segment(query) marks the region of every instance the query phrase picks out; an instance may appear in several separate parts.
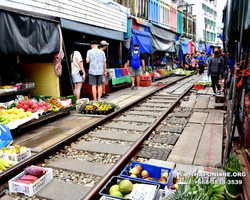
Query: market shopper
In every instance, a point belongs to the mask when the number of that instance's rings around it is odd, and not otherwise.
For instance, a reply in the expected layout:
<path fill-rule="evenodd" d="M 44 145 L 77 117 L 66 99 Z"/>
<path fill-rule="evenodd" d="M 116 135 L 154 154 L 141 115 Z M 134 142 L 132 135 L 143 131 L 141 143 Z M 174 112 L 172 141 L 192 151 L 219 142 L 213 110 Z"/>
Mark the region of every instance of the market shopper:
<path fill-rule="evenodd" d="M 74 86 L 74 92 L 76 96 L 76 100 L 78 100 L 80 98 L 80 94 L 83 82 L 84 82 L 86 76 L 85 75 L 85 71 L 83 65 L 83 60 L 80 51 L 80 43 L 76 42 L 75 41 L 72 54 L 70 55 L 71 67 L 71 73 Z"/>
<path fill-rule="evenodd" d="M 134 50 L 129 52 L 127 59 L 127 66 L 130 66 L 129 64 L 131 64 L 130 70 L 131 79 L 132 83 L 131 89 L 134 89 L 135 87 L 135 80 L 136 78 L 137 88 L 138 89 L 140 89 L 140 77 L 142 73 L 142 68 L 144 72 L 145 70 L 145 62 L 143 52 L 139 50 L 139 44 L 135 43 L 134 46 Z"/>
<path fill-rule="evenodd" d="M 202 52 L 200 56 L 198 57 L 199 63 L 199 73 L 201 76 L 204 72 L 204 68 L 206 60 L 206 58 L 203 52 Z"/>
<path fill-rule="evenodd" d="M 194 70 L 195 72 L 196 66 L 196 59 L 194 57 L 194 53 L 192 53 L 191 56 L 191 70 Z"/>
<path fill-rule="evenodd" d="M 173 69 L 177 69 L 179 65 L 180 61 L 179 63 L 179 60 L 175 54 L 173 61 Z"/>
<path fill-rule="evenodd" d="M 102 93 L 102 87 L 103 75 L 105 79 L 106 75 L 107 77 L 106 64 L 106 57 L 104 51 L 98 49 L 98 45 L 97 41 L 91 41 L 91 50 L 88 50 L 87 53 L 86 63 L 89 63 L 89 85 L 92 85 L 92 92 L 94 101 L 96 101 L 96 97 L 98 92 L 98 101 L 102 100 L 101 99 Z M 96 86 L 98 86 L 98 91 L 96 91 Z"/>
<path fill-rule="evenodd" d="M 222 77 L 224 66 L 224 59 L 220 54 L 220 52 L 218 48 L 215 48 L 214 53 L 214 57 L 210 58 L 209 64 L 208 67 L 207 75 L 210 76 L 211 76 L 212 84 L 212 86 L 214 94 L 211 96 L 215 96 L 216 94 L 216 88 L 217 86 L 218 94 L 221 94 L 219 84 L 219 79 L 223 78 Z"/>
<path fill-rule="evenodd" d="M 106 83 L 105 78 L 103 74 L 103 78 L 102 82 L 103 80 L 102 85 L 102 94 L 101 98 L 107 98 L 109 95 L 105 93 L 105 81 Z M 105 51 L 107 47 L 109 44 L 110 43 L 108 43 L 104 40 L 100 42 L 100 48 L 99 49 L 103 51 Z"/>

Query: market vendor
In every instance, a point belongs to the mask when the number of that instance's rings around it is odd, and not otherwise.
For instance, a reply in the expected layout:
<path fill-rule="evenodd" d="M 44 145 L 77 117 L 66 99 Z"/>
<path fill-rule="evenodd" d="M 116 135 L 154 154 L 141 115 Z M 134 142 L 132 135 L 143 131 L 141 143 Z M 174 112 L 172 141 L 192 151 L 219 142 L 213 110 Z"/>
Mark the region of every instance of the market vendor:
<path fill-rule="evenodd" d="M 145 70 L 145 63 L 144 56 L 143 52 L 139 50 L 139 44 L 135 43 L 134 46 L 134 50 L 129 52 L 127 59 L 127 66 L 130 66 L 129 64 L 131 64 L 130 70 L 131 79 L 132 83 L 131 89 L 134 89 L 135 87 L 135 80 L 136 78 L 137 88 L 138 89 L 140 89 L 140 77 L 142 73 L 142 67 L 144 72 Z"/>

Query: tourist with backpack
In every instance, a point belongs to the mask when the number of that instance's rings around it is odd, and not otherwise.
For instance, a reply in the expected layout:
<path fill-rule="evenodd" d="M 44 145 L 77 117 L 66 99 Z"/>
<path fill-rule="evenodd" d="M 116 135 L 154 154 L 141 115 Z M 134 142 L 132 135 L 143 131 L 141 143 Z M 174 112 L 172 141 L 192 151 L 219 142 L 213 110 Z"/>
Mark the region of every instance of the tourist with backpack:
<path fill-rule="evenodd" d="M 129 52 L 127 59 L 127 65 L 128 67 L 130 63 L 131 65 L 130 69 L 130 73 L 132 84 L 131 89 L 134 89 L 135 87 L 135 80 L 136 78 L 137 88 L 138 89 L 140 89 L 140 77 L 142 73 L 142 68 L 144 72 L 145 70 L 145 63 L 144 56 L 143 52 L 139 50 L 139 44 L 135 43 L 134 46 L 134 50 Z"/>

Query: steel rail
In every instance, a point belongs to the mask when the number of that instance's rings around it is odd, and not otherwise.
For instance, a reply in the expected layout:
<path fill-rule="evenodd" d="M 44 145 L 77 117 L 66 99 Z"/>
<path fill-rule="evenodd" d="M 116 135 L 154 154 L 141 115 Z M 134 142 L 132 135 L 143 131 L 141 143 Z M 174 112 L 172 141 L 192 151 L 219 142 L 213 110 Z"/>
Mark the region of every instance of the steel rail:
<path fill-rule="evenodd" d="M 180 78 L 169 83 L 164 86 L 157 88 L 149 93 L 134 101 L 114 112 L 84 128 L 83 129 L 78 131 L 71 135 L 45 149 L 34 155 L 28 158 L 23 161 L 18 163 L 10 168 L 0 173 L 0 179 L 1 183 L 2 183 L 6 182 L 14 176 L 21 172 L 25 167 L 33 164 L 39 161 L 40 161 L 51 154 L 51 153 L 55 152 L 61 148 L 65 145 L 77 138 L 88 131 L 89 131 L 96 127 L 101 125 L 111 119 L 132 107 L 141 101 L 147 98 L 157 92 L 175 83 L 191 76 L 193 75 L 189 75 Z"/>
<path fill-rule="evenodd" d="M 187 88 L 169 108 L 156 120 L 154 122 L 143 134 L 134 144 L 131 148 L 126 151 L 126 152 L 110 170 L 100 179 L 97 183 L 82 199 L 83 200 L 87 200 L 98 199 L 99 195 L 99 192 L 109 179 L 114 175 L 119 173 L 131 159 L 134 155 L 135 153 L 140 147 L 143 143 L 143 142 L 162 121 L 183 97 L 193 86 L 194 85 L 192 85 Z"/>

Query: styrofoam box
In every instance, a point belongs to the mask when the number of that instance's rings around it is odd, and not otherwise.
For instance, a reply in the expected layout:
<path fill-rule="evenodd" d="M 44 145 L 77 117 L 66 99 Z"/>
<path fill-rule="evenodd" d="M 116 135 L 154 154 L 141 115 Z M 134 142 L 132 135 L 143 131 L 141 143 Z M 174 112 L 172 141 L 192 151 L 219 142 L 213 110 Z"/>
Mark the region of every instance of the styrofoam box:
<path fill-rule="evenodd" d="M 9 191 L 12 193 L 22 193 L 30 197 L 34 195 L 40 190 L 53 179 L 53 169 L 49 168 L 45 168 L 43 169 L 47 172 L 45 174 L 32 184 L 27 184 L 15 182 L 15 180 L 16 180 L 21 177 L 26 175 L 28 174 L 24 171 L 19 174 L 10 180 L 9 181 Z"/>
<path fill-rule="evenodd" d="M 109 78 L 116 78 L 115 69 L 109 69 L 107 70 L 109 74 Z"/>
<path fill-rule="evenodd" d="M 13 154 L 9 155 L 3 154 L 2 158 L 4 158 L 18 162 L 19 162 L 26 159 L 27 158 L 31 156 L 31 152 L 30 148 L 26 148 L 26 152 L 21 153 L 17 154 Z M 9 146 L 12 148 L 13 150 L 13 146 Z"/>

